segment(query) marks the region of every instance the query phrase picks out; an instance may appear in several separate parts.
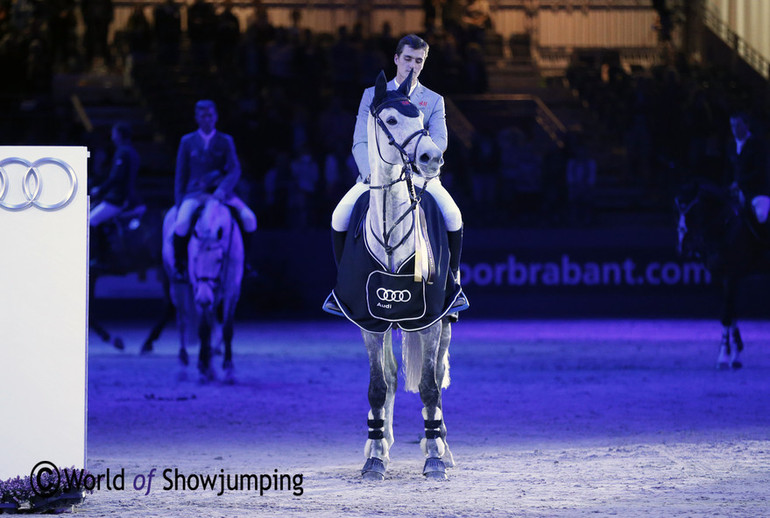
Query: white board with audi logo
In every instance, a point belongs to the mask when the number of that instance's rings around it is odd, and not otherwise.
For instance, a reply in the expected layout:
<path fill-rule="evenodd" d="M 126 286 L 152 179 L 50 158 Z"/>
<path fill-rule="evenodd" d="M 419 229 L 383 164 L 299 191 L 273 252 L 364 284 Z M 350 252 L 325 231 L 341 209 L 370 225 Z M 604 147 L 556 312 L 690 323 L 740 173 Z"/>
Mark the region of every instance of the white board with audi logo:
<path fill-rule="evenodd" d="M 82 147 L 54 147 L 0 146 L 0 240 L 3 252 L 0 256 L 0 325 L 2 332 L 0 349 L 0 479 L 28 475 L 37 462 L 50 461 L 59 466 L 84 468 L 86 439 L 86 400 L 88 245 L 87 148 Z"/>

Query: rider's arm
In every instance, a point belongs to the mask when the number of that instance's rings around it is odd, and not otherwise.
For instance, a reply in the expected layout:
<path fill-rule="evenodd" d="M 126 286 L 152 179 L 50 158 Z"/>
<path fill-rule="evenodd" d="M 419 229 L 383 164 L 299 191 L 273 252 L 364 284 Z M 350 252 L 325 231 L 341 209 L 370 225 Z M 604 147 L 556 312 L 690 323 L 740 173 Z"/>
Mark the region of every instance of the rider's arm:
<path fill-rule="evenodd" d="M 431 138 L 442 153 L 446 151 L 448 144 L 448 132 L 446 122 L 445 102 L 442 96 L 436 95 L 435 103 L 428 119 L 425 123 L 425 126 L 429 131 Z"/>
<path fill-rule="evenodd" d="M 352 153 L 359 171 L 360 181 L 368 178 L 370 171 L 368 152 L 368 130 L 367 126 L 369 114 L 369 107 L 373 98 L 373 88 L 367 88 L 363 93 L 358 112 L 354 131 Z"/>
<path fill-rule="evenodd" d="M 226 147 L 226 156 L 225 175 L 213 194 L 224 199 L 230 195 L 234 190 L 241 176 L 241 167 L 236 152 L 233 140 L 229 135 L 225 135 Z"/>

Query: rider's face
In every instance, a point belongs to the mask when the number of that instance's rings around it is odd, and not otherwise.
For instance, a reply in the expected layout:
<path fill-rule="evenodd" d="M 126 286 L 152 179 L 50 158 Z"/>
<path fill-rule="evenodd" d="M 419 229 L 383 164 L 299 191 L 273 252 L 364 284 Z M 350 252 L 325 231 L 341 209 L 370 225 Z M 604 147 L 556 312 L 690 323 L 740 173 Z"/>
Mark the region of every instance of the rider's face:
<path fill-rule="evenodd" d="M 405 81 L 410 71 L 413 71 L 413 81 L 416 82 L 426 60 L 426 53 L 425 49 L 415 49 L 405 44 L 400 55 L 396 54 L 394 59 L 397 69 L 396 81 L 401 84 Z"/>
<path fill-rule="evenodd" d="M 196 109 L 195 115 L 195 119 L 201 131 L 207 134 L 214 130 L 217 120 L 217 114 L 216 110 L 210 107 L 205 108 Z"/>

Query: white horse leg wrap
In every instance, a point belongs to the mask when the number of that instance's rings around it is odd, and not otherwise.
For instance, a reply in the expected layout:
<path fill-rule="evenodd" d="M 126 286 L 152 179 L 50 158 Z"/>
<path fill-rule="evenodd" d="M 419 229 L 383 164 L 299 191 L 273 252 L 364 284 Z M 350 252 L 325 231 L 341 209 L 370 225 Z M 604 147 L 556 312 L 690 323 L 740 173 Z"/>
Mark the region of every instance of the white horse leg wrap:
<path fill-rule="evenodd" d="M 368 439 L 365 445 L 365 458 L 376 457 L 381 459 L 386 465 L 389 460 L 389 446 L 387 440 L 384 439 L 384 419 L 374 419 L 372 411 L 370 409 L 367 422 L 369 428 Z"/>
<path fill-rule="evenodd" d="M 421 448 L 424 454 L 428 457 L 436 457 L 441 458 L 444 454 L 446 449 L 445 444 L 440 432 L 443 417 L 441 409 L 436 408 L 433 416 L 430 419 L 426 408 L 422 408 L 422 414 L 425 424 L 425 438 L 421 439 Z"/>

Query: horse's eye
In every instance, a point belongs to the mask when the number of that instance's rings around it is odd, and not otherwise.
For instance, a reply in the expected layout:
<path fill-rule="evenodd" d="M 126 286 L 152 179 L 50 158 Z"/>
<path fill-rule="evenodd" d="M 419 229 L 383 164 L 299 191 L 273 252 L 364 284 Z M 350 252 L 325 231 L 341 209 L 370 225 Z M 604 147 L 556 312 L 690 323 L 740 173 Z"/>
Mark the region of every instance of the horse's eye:
<path fill-rule="evenodd" d="M 394 117 L 389 117 L 386 121 L 388 125 L 393 125 L 397 124 L 397 119 Z"/>

